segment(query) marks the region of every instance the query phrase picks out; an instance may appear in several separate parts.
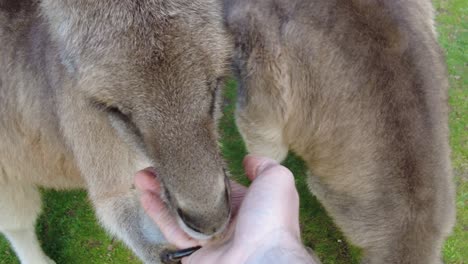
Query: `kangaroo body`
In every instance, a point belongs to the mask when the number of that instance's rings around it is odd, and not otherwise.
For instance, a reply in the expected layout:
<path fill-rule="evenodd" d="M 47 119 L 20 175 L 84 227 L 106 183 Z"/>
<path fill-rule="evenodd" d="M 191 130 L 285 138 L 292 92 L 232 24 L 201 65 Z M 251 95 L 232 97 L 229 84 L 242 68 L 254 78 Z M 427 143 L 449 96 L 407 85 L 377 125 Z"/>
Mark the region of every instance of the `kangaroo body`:
<path fill-rule="evenodd" d="M 258 155 L 268 156 L 279 161 L 284 159 L 290 150 L 302 157 L 310 170 L 309 187 L 350 241 L 364 250 L 363 263 L 409 263 L 414 264 L 441 263 L 441 248 L 454 223 L 455 210 L 448 133 L 448 85 L 443 55 L 436 41 L 431 2 L 422 0 L 400 1 L 334 1 L 273 0 L 261 1 L 227 0 L 225 10 L 226 22 L 235 40 L 234 66 L 239 82 L 239 93 L 236 120 L 249 152 Z"/>
<path fill-rule="evenodd" d="M 132 186 L 134 172 L 149 166 L 154 166 L 162 182 L 167 203 L 187 232 L 196 237 L 206 237 L 222 230 L 229 218 L 229 206 L 224 165 L 218 150 L 216 124 L 219 113 L 218 104 L 229 48 L 222 22 L 221 5 L 215 1 L 64 1 L 60 0 L 26 1 L 0 0 L 0 230 L 10 241 L 22 263 L 54 263 L 40 249 L 34 230 L 36 218 L 40 212 L 41 204 L 38 187 L 61 189 L 86 188 L 99 218 L 106 229 L 121 239 L 146 263 L 159 263 L 159 255 L 166 241 L 139 205 L 138 194 Z"/>

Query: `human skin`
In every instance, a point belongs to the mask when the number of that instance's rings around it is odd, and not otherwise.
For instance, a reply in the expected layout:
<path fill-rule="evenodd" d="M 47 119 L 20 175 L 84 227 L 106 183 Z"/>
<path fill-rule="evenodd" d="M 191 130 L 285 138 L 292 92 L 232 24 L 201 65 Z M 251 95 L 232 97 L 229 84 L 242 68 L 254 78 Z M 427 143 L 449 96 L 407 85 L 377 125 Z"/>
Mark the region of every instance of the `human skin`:
<path fill-rule="evenodd" d="M 210 241 L 196 240 L 188 236 L 177 224 L 176 220 L 160 198 L 161 187 L 155 176 L 156 172 L 149 168 L 138 172 L 135 178 L 136 187 L 141 191 L 141 202 L 146 212 L 161 229 L 168 242 L 179 248 L 187 248 L 200 245 L 203 247 L 190 256 L 183 259 L 182 263 L 186 264 L 203 263 L 273 263 L 291 263 L 316 263 L 301 244 L 299 222 L 299 198 L 295 185 L 293 175 L 289 170 L 270 159 L 252 156 L 247 156 L 244 160 L 244 166 L 247 176 L 252 182 L 249 189 L 231 181 L 232 220 L 225 233 Z"/>

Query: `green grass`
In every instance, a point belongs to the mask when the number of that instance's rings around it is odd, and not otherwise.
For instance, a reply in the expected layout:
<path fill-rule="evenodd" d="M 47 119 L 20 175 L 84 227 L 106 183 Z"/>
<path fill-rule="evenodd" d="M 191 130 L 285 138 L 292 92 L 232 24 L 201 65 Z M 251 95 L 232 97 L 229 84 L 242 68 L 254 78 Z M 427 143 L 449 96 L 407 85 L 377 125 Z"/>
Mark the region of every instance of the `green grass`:
<path fill-rule="evenodd" d="M 447 263 L 468 263 L 468 78 L 468 73 L 467 69 L 468 63 L 468 56 L 466 48 L 468 47 L 468 4 L 466 0 L 440 0 L 435 2 L 437 13 L 438 30 L 440 34 L 439 40 L 443 48 L 446 52 L 446 57 L 451 86 L 450 93 L 450 104 L 451 108 L 450 117 L 450 121 L 452 156 L 452 160 L 456 175 L 455 180 L 457 188 L 457 222 L 453 234 L 447 241 L 444 248 L 444 258 Z"/>
<path fill-rule="evenodd" d="M 457 264 L 468 263 L 468 100 L 467 69 L 468 57 L 466 50 L 468 39 L 468 3 L 464 0 L 436 0 L 435 4 L 441 45 L 446 52 L 451 85 L 450 96 L 450 120 L 452 155 L 453 164 L 456 172 L 457 198 L 457 223 L 453 234 L 446 242 L 443 253 L 446 263 Z M 38 221 L 37 231 L 46 253 L 58 263 L 76 264 L 87 263 L 140 263 L 120 242 L 109 237 L 96 222 L 93 211 L 84 192 L 80 191 L 61 192 L 51 191 L 44 191 L 44 213 Z M 305 182 L 305 169 L 303 163 L 292 155 L 283 163 L 291 169 L 296 176 L 296 182 L 300 193 L 301 225 L 304 243 L 313 249 L 325 263 L 358 263 L 359 250 L 347 244 L 342 235 L 317 201 L 307 190 Z M 242 141 L 234 124 L 233 115 L 235 100 L 235 83 L 230 81 L 226 90 L 224 106 L 225 115 L 221 121 L 221 125 L 223 133 L 222 150 L 228 162 L 232 175 L 241 182 L 247 183 L 241 164 L 243 158 L 246 152 Z M 0 264 L 19 263 L 5 239 L 0 236 Z"/>
<path fill-rule="evenodd" d="M 43 191 L 44 212 L 40 218 L 36 229 L 39 236 L 45 252 L 58 263 L 63 264 L 74 263 L 78 264 L 89 263 L 141 263 L 120 242 L 109 237 L 101 227 L 97 224 L 94 213 L 84 191 L 69 191 L 65 192 L 51 191 Z M 7 245 L 3 239 L 0 243 L 0 264 L 19 263 L 13 252 Z"/>

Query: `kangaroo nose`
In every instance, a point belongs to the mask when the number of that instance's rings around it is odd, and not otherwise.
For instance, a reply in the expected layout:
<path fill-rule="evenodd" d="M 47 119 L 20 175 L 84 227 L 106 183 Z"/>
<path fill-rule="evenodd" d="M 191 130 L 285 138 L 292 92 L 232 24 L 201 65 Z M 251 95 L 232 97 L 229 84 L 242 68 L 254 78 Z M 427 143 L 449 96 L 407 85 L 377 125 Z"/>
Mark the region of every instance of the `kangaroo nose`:
<path fill-rule="evenodd" d="M 216 232 L 216 229 L 208 230 L 202 230 L 204 229 L 200 226 L 204 225 L 202 223 L 203 219 L 200 218 L 189 214 L 185 212 L 180 209 L 177 210 L 177 211 L 181 219 L 187 226 L 188 227 L 194 231 L 202 234 L 206 234 L 208 235 Z"/>
<path fill-rule="evenodd" d="M 209 236 L 213 235 L 225 227 L 230 215 L 230 197 L 229 193 L 228 188 L 226 188 L 224 197 L 218 204 L 214 204 L 203 209 L 199 207 L 200 208 L 194 208 L 190 207 L 186 208 L 179 207 L 177 210 L 177 213 L 184 224 L 189 228 L 197 233 Z"/>

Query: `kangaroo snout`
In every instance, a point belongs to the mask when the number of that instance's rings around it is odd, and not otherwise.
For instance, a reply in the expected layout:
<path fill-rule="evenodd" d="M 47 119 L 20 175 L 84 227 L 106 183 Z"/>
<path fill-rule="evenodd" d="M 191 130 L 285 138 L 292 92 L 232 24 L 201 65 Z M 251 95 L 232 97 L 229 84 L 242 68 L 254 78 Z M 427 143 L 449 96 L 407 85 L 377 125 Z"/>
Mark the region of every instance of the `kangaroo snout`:
<path fill-rule="evenodd" d="M 229 222 L 231 212 L 230 199 L 230 189 L 227 184 L 224 193 L 218 201 L 214 202 L 209 202 L 203 205 L 197 206 L 190 205 L 186 206 L 179 206 L 176 210 L 179 223 L 183 230 L 192 237 L 198 239 L 208 239 L 223 231 Z"/>
<path fill-rule="evenodd" d="M 182 221 L 186 226 L 194 231 L 203 235 L 210 236 L 214 235 L 219 231 L 223 230 L 228 219 L 230 214 L 230 207 L 228 201 L 224 200 L 223 203 L 218 205 L 213 208 L 213 215 L 205 215 L 198 212 L 189 208 L 187 209 L 183 209 L 179 208 L 176 212 Z"/>

